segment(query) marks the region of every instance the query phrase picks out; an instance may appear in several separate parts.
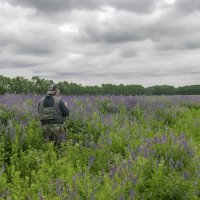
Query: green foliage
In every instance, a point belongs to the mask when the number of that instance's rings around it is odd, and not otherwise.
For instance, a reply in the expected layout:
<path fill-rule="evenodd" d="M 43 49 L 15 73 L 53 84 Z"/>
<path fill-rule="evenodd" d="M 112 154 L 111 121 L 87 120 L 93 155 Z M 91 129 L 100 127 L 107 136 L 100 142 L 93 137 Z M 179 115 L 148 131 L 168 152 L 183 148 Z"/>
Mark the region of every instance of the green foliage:
<path fill-rule="evenodd" d="M 68 139 L 74 144 L 81 144 L 85 146 L 90 146 L 93 141 L 96 143 L 101 133 L 101 130 L 95 125 L 89 121 L 83 121 L 79 119 L 75 119 L 71 118 L 66 122 L 65 126 L 66 125 Z"/>
<path fill-rule="evenodd" d="M 136 186 L 139 192 L 141 197 L 148 200 L 153 199 L 158 200 L 162 199 L 163 200 L 171 200 L 178 199 L 176 200 L 189 199 L 198 199 L 193 194 L 195 191 L 191 185 L 193 181 L 187 181 L 177 173 L 172 171 L 170 174 L 166 173 L 166 167 L 163 162 L 157 163 L 149 161 L 145 160 L 147 161 L 142 161 L 141 165 L 142 163 L 143 170 L 142 174 L 143 178 L 139 180 Z"/>
<path fill-rule="evenodd" d="M 197 110 L 200 109 L 200 104 L 198 103 L 188 103 L 182 102 L 182 104 L 181 102 L 182 106 L 192 110 L 193 109 Z"/>
<path fill-rule="evenodd" d="M 134 95 L 132 96 L 139 95 L 177 95 L 175 94 L 182 95 L 196 95 L 200 94 L 200 85 L 194 85 L 179 87 L 175 88 L 174 86 L 166 85 L 158 85 L 145 88 L 140 85 L 134 85 L 132 84 L 128 85 L 118 84 L 120 85 L 112 84 L 103 84 L 100 86 L 83 86 L 80 84 L 64 81 L 57 83 L 59 87 L 62 94 L 67 95 L 108 95 L 106 94 L 113 95 L 127 95 L 125 96 Z M 48 87 L 54 81 L 41 78 L 38 76 L 33 76 L 30 81 L 21 76 L 18 76 L 14 78 L 5 77 L 0 74 L 0 95 L 3 95 L 7 93 L 20 94 L 32 94 L 30 93 L 39 94 L 46 94 Z"/>
<path fill-rule="evenodd" d="M 176 88 L 172 86 L 164 85 L 158 85 L 154 86 L 146 88 L 145 89 L 147 95 L 171 95 L 176 94 Z"/>
<path fill-rule="evenodd" d="M 196 200 L 200 198 L 200 183 L 199 178 L 200 162 L 199 158 L 200 154 L 199 143 L 200 117 L 200 112 L 198 102 L 190 107 L 186 104 L 180 103 L 176 105 L 165 102 L 159 99 L 156 103 L 150 100 L 146 105 L 139 104 L 129 107 L 125 104 L 118 105 L 116 113 L 116 108 L 112 101 L 108 97 L 95 103 L 96 107 L 89 117 L 83 116 L 82 111 L 87 107 L 78 99 L 76 106 L 80 109 L 76 114 L 69 117 L 65 124 L 68 140 L 59 147 L 50 142 L 45 142 L 37 116 L 32 116 L 31 109 L 34 105 L 31 100 L 26 101 L 23 105 L 27 105 L 26 111 L 14 107 L 7 108 L 1 105 L 0 115 L 0 199 L 56 199 L 97 199 L 102 200 L 106 199 L 167 200 Z M 112 119 L 112 123 L 104 123 L 108 114 Z"/>
<path fill-rule="evenodd" d="M 15 112 L 11 110 L 7 110 L 3 105 L 0 105 L 0 124 L 3 125 L 8 125 L 9 120 L 13 117 L 14 113 Z"/>
<path fill-rule="evenodd" d="M 116 113 L 117 111 L 117 110 L 114 106 L 111 100 L 112 99 L 106 99 L 105 97 L 105 99 L 98 102 L 99 111 L 104 114 L 112 113 Z"/>

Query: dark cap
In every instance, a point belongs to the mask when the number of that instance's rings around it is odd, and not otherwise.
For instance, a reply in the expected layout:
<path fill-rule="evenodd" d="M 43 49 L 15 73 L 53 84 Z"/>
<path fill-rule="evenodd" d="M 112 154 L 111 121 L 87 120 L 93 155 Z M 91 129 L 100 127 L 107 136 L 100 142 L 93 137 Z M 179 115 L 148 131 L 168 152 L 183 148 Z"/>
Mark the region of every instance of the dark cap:
<path fill-rule="evenodd" d="M 51 84 L 48 89 L 48 90 L 47 94 L 50 95 L 51 95 L 55 94 L 58 90 L 58 86 L 55 84 Z"/>

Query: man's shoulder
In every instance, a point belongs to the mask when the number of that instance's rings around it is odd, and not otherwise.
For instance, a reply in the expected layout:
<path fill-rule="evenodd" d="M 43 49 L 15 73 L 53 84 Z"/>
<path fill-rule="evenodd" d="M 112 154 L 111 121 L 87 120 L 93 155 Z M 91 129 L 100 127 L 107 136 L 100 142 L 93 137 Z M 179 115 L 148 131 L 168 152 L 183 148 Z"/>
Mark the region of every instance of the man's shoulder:
<path fill-rule="evenodd" d="M 44 100 L 46 96 L 44 96 L 40 98 L 39 101 L 40 102 Z"/>
<path fill-rule="evenodd" d="M 53 95 L 54 100 L 58 102 L 62 101 L 60 97 L 54 96 Z"/>

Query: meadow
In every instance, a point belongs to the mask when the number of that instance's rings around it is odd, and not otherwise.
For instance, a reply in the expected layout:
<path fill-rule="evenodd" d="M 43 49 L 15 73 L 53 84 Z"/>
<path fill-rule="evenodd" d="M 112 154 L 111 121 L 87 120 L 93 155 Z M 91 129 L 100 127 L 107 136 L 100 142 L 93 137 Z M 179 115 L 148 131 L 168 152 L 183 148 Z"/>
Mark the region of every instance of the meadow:
<path fill-rule="evenodd" d="M 61 96 L 63 100 L 68 102 L 70 116 L 65 122 L 67 141 L 63 142 L 60 148 L 56 147 L 53 143 L 44 141 L 37 113 L 37 105 L 41 95 L 7 95 L 0 96 L 0 199 L 17 200 L 82 200 L 132 200 L 195 200 L 200 199 L 200 96 L 72 96 Z"/>

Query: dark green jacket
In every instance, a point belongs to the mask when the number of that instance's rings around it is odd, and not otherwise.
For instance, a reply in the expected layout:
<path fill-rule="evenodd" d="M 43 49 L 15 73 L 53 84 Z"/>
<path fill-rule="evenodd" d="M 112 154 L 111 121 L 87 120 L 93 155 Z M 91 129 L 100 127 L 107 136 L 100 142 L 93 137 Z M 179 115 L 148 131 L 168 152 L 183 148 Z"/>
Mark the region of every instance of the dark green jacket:
<path fill-rule="evenodd" d="M 69 110 L 65 105 L 63 101 L 58 97 L 50 95 L 46 95 L 48 96 L 44 97 L 39 101 L 38 108 L 39 119 L 40 119 L 42 125 L 47 124 L 63 124 L 65 120 L 66 117 L 69 116 Z"/>

